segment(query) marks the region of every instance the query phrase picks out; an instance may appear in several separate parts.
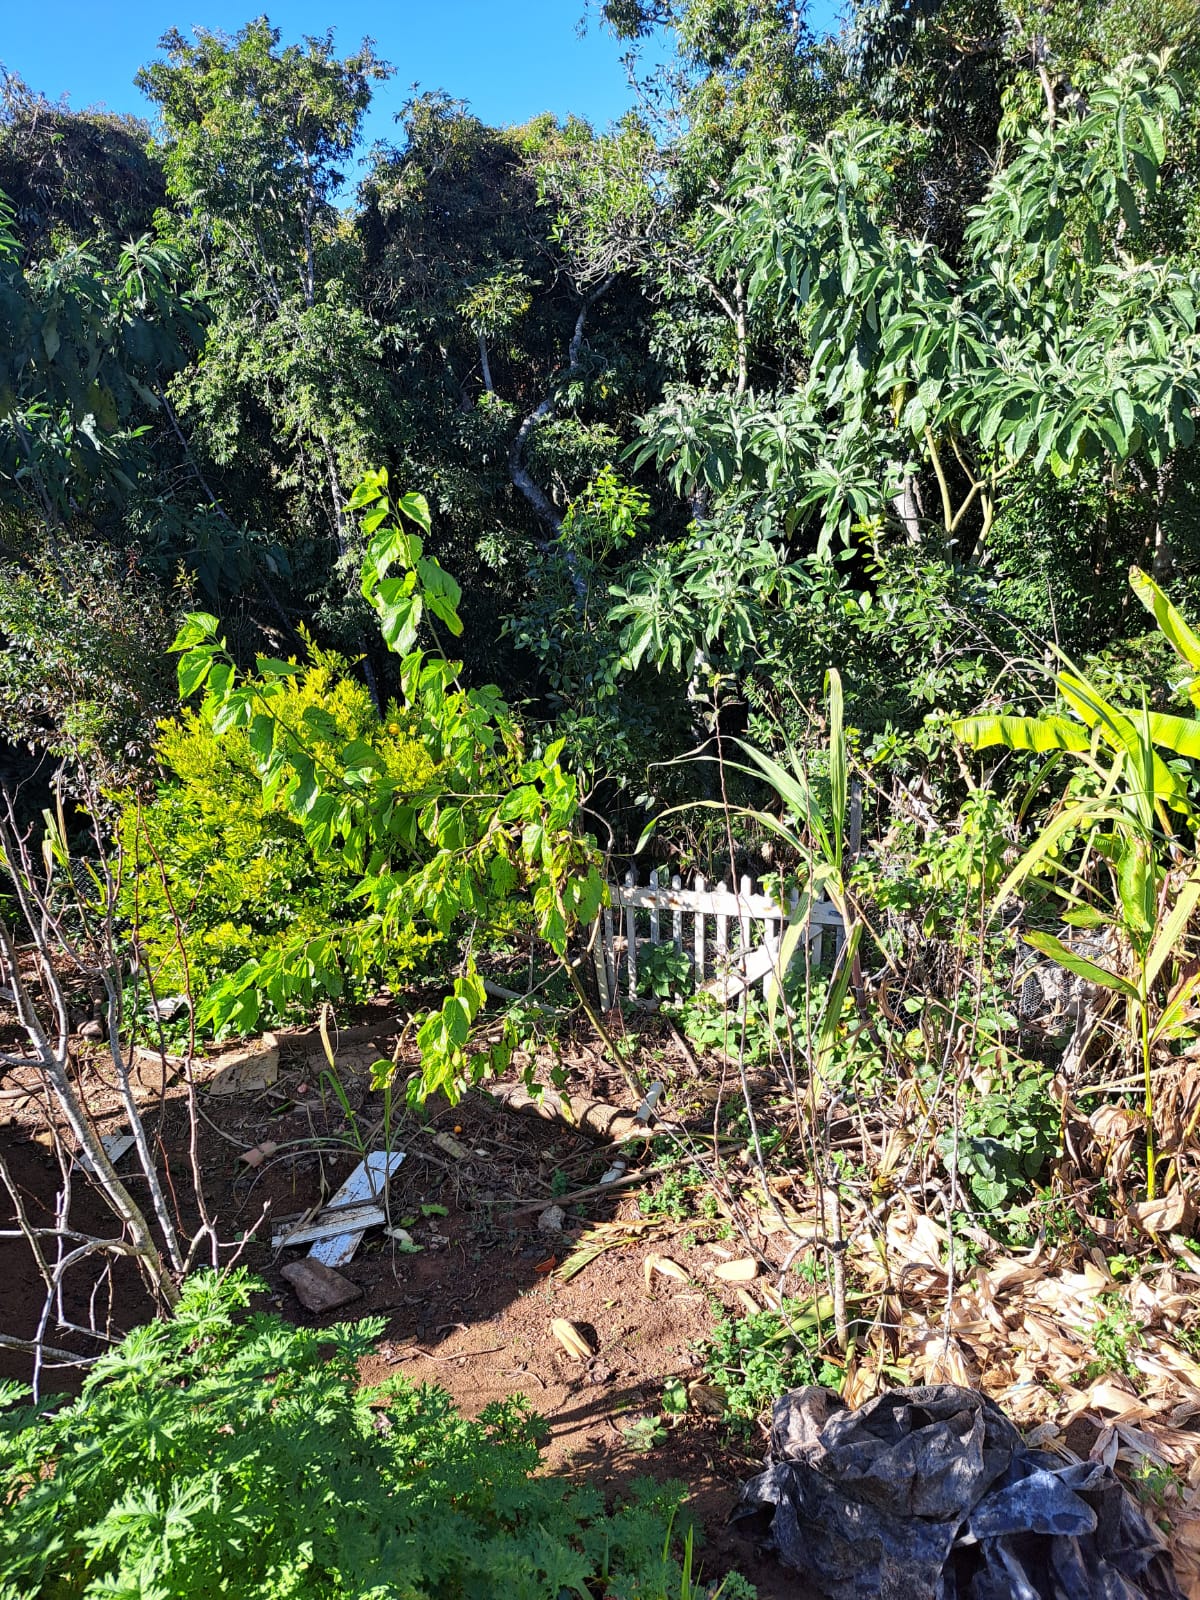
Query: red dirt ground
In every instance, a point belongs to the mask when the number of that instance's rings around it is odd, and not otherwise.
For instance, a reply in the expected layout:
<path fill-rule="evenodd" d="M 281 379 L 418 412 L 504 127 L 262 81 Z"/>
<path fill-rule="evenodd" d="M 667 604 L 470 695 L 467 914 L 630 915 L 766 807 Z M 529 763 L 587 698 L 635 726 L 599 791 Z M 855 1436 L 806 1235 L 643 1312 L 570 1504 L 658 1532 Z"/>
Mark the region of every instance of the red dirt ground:
<path fill-rule="evenodd" d="M 393 1141 L 407 1156 L 391 1186 L 392 1218 L 407 1222 L 421 1253 L 405 1254 L 379 1230 L 369 1234 L 344 1272 L 363 1292 L 341 1315 L 385 1318 L 379 1354 L 363 1364 L 366 1381 L 398 1370 L 414 1382 L 437 1382 L 470 1414 L 513 1392 L 523 1393 L 547 1422 L 546 1464 L 616 1492 L 634 1476 L 680 1479 L 688 1488 L 688 1509 L 706 1530 L 701 1561 L 710 1578 L 735 1567 L 758 1586 L 762 1600 L 803 1600 L 808 1591 L 770 1557 L 760 1558 L 749 1535 L 726 1523 L 740 1484 L 760 1464 L 762 1437 L 739 1441 L 723 1423 L 695 1416 L 664 1420 L 666 1437 L 649 1450 L 636 1449 L 627 1431 L 644 1418 L 658 1420 L 664 1380 L 699 1376 L 697 1346 L 722 1307 L 738 1312 L 737 1290 L 710 1275 L 723 1247 L 712 1248 L 713 1227 L 691 1220 L 637 1231 L 632 1242 L 604 1253 L 567 1283 L 552 1275 L 582 1231 L 598 1221 L 639 1220 L 635 1189 L 583 1199 L 569 1207 L 563 1233 L 545 1233 L 531 1204 L 596 1183 L 615 1153 L 557 1121 L 517 1115 L 479 1093 L 453 1107 L 433 1104 L 400 1120 Z M 323 1049 L 312 1031 L 282 1035 L 279 1078 L 268 1090 L 217 1099 L 203 1094 L 200 1152 L 206 1199 L 224 1241 L 250 1230 L 240 1258 L 266 1281 L 276 1310 L 301 1324 L 323 1325 L 301 1308 L 279 1270 L 285 1261 L 270 1250 L 271 1221 L 306 1211 L 340 1183 L 358 1161 L 353 1149 L 330 1142 L 351 1132 L 342 1107 L 322 1081 Z M 11 1071 L 0 1086 L 0 1148 L 34 1222 L 52 1213 L 62 1174 L 55 1154 L 34 1139 L 47 1118 L 28 1091 L 33 1076 Z M 392 1052 L 397 1029 L 385 1006 L 338 1041 L 337 1062 L 356 1128 L 369 1131 L 380 1114 L 380 1098 L 369 1091 L 370 1064 Z M 125 1264 L 111 1278 L 93 1259 L 72 1274 L 64 1300 L 66 1320 L 85 1322 L 94 1299 L 114 1336 L 146 1317 L 151 1307 Z M 0 1238 L 0 1332 L 30 1338 L 43 1305 L 42 1285 L 25 1241 Z M 187 1098 L 179 1084 L 141 1096 L 186 1229 L 195 1222 L 183 1161 Z M 125 1122 L 104 1059 L 80 1044 L 79 1081 L 100 1133 L 113 1132 Z M 75 1176 L 72 1217 L 83 1232 L 112 1233 L 106 1209 Z M 549 1330 L 556 1317 L 581 1327 L 595 1354 L 587 1364 L 569 1357 Z M 687 1284 L 658 1276 L 647 1290 L 642 1263 L 651 1249 L 668 1255 L 689 1271 Z M 253 1173 L 238 1159 L 242 1151 L 267 1138 L 279 1151 Z M 0 1350 L 0 1374 L 29 1379 L 29 1357 Z M 629 1099 L 622 1086 L 602 1081 L 593 1055 L 590 1087 L 598 1098 Z M 433 1143 L 436 1132 L 453 1130 L 469 1154 L 456 1160 Z M 44 1375 L 45 1390 L 73 1388 L 78 1377 L 69 1369 Z M 80 1339 L 59 1332 L 51 1318 L 47 1341 L 83 1350 Z M 120 1166 L 136 1195 L 146 1190 L 128 1156 Z M 2 1195 L 0 1231 L 12 1227 L 12 1207 Z"/>

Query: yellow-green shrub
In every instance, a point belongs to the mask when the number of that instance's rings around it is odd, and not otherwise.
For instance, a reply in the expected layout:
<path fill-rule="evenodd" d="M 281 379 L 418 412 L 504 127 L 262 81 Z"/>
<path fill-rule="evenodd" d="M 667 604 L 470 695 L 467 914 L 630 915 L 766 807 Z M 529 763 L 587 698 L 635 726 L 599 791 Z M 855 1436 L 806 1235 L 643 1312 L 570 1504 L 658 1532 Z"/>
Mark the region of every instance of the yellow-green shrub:
<path fill-rule="evenodd" d="M 120 824 L 123 865 L 121 909 L 145 955 L 156 995 L 190 990 L 197 1000 L 218 980 L 265 957 L 282 942 L 308 941 L 327 990 L 329 972 L 339 973 L 344 992 L 358 998 L 379 984 L 400 982 L 416 968 L 438 932 L 411 928 L 382 937 L 378 917 L 355 892 L 362 872 L 333 852 L 313 853 L 301 826 L 278 795 L 266 801 L 246 729 L 233 729 L 219 736 L 197 712 L 188 710 L 160 726 L 157 750 L 167 775 L 149 805 L 130 798 L 123 807 Z M 315 755 L 333 760 L 354 739 L 369 745 L 400 796 L 419 793 L 435 773 L 435 764 L 410 727 L 412 716 L 392 706 L 381 722 L 364 687 L 349 676 L 345 660 L 310 646 L 308 662 L 287 682 L 277 710 L 282 721 L 304 729 Z M 263 1021 L 286 1015 L 290 997 L 261 996 Z"/>

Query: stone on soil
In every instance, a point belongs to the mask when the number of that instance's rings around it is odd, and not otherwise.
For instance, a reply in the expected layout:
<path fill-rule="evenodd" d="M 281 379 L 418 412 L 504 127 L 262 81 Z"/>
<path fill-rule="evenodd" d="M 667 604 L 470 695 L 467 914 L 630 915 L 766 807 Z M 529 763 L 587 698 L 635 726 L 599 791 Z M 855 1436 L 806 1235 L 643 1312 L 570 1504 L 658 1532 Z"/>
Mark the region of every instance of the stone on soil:
<path fill-rule="evenodd" d="M 281 1275 L 288 1281 L 301 1304 L 310 1312 L 321 1314 L 334 1310 L 361 1297 L 362 1289 L 339 1273 L 318 1261 L 304 1259 L 284 1265 Z"/>

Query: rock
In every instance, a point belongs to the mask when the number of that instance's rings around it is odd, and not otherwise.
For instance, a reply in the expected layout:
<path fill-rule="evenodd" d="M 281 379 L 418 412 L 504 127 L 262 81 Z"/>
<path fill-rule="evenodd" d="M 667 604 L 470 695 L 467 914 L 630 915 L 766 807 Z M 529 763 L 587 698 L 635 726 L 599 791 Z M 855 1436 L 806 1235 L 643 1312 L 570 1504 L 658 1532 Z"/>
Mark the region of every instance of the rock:
<path fill-rule="evenodd" d="M 456 1160 L 463 1160 L 469 1157 L 470 1153 L 466 1146 L 452 1134 L 445 1132 L 440 1132 L 434 1136 L 433 1143 L 446 1154 Z"/>
<path fill-rule="evenodd" d="M 258 1041 L 246 1048 L 219 1056 L 213 1060 L 214 1071 L 205 1084 L 209 1095 L 221 1096 L 258 1091 L 275 1083 L 278 1077 L 279 1057 L 278 1038 L 268 1031 Z"/>
<path fill-rule="evenodd" d="M 317 1314 L 330 1312 L 361 1297 L 362 1289 L 334 1270 L 317 1261 L 304 1259 L 284 1265 L 282 1275 L 290 1284 L 297 1298 L 306 1309 Z"/>
<path fill-rule="evenodd" d="M 557 1234 L 562 1232 L 565 1220 L 565 1213 L 562 1207 L 558 1205 L 551 1205 L 542 1211 L 538 1223 L 539 1230 L 548 1234 Z"/>
<path fill-rule="evenodd" d="M 90 1020 L 83 1023 L 78 1030 L 79 1037 L 90 1040 L 98 1041 L 105 1039 L 105 1027 L 99 1020 Z"/>

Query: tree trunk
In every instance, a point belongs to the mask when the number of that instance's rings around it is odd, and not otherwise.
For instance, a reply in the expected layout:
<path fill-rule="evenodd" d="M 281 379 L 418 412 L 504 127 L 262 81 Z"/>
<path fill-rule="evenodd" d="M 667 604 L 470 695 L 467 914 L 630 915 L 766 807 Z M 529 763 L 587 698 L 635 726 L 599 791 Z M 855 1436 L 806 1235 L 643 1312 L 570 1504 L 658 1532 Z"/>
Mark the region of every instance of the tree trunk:
<path fill-rule="evenodd" d="M 510 448 L 508 460 L 510 480 L 529 503 L 552 540 L 561 537 L 562 519 L 544 491 L 535 481 L 525 465 L 524 456 L 531 435 L 540 422 L 554 414 L 558 396 L 553 392 L 544 398 L 522 421 Z M 568 362 L 561 381 L 567 383 L 579 368 L 588 311 L 610 287 L 614 277 L 610 275 L 582 301 L 568 350 Z M 586 587 L 573 552 L 565 549 L 564 554 L 580 611 L 586 600 Z M 549 540 L 539 542 L 541 549 L 549 551 Z"/>

